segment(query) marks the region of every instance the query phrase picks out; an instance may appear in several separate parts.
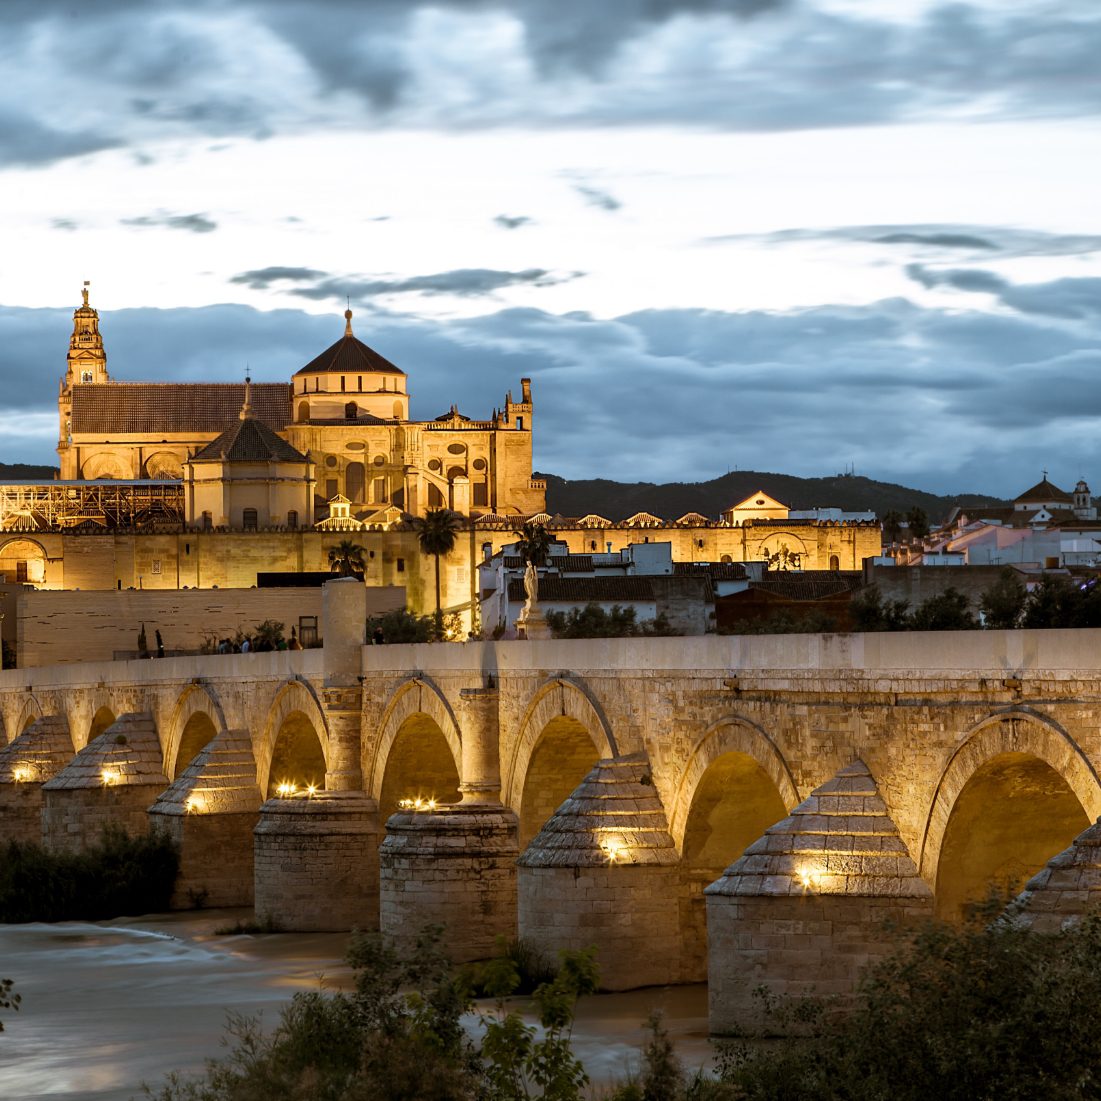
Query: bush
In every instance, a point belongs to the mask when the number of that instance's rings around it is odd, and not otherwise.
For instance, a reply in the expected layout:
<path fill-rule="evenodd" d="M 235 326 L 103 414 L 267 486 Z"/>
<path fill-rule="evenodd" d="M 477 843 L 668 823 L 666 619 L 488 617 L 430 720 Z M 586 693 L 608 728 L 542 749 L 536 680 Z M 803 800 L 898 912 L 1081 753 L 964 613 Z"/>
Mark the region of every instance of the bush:
<path fill-rule="evenodd" d="M 824 1101 L 955 1101 L 1095 1098 L 1101 1096 L 1101 1061 L 1097 1054 L 1101 1033 L 1101 920 L 1094 918 L 1058 935 L 1037 935 L 1004 922 L 956 929 L 930 924 L 907 945 L 866 973 L 856 1008 L 849 1017 L 819 1016 L 817 1034 L 768 1049 L 730 1048 L 720 1075 L 735 1097 L 749 1101 L 815 1098 Z"/>
<path fill-rule="evenodd" d="M 556 638 L 632 637 L 637 636 L 674 636 L 680 634 L 671 627 L 664 613 L 657 615 L 653 621 L 638 623 L 636 611 L 633 607 L 624 608 L 616 603 L 609 611 L 593 601 L 582 608 L 574 608 L 567 612 L 551 611 L 546 614 L 547 623 Z"/>
<path fill-rule="evenodd" d="M 38 921 L 95 920 L 167 910 L 179 867 L 178 849 L 168 835 L 158 830 L 135 838 L 116 826 L 105 829 L 98 844 L 78 853 L 52 853 L 37 844 L 9 842 L 0 861 L 0 922 L 11 923 Z"/>
<path fill-rule="evenodd" d="M 436 625 L 434 616 L 418 616 L 406 610 L 402 609 L 367 619 L 367 640 L 371 641 L 376 630 L 381 630 L 383 642 L 387 644 L 412 643 L 423 643 L 433 641 L 436 636 Z"/>

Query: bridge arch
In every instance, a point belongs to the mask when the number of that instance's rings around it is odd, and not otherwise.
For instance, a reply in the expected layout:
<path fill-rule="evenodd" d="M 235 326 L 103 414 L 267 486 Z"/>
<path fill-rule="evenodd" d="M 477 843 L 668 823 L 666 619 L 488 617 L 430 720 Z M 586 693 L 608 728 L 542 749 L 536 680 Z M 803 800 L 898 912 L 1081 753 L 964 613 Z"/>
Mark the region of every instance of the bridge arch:
<path fill-rule="evenodd" d="M 167 737 L 163 747 L 166 777 L 176 779 L 203 747 L 218 733 L 226 729 L 225 717 L 220 703 L 207 687 L 191 683 L 178 698 L 166 727 Z"/>
<path fill-rule="evenodd" d="M 371 777 L 370 792 L 379 803 L 380 821 L 384 821 L 396 810 L 398 801 L 405 798 L 434 797 L 445 803 L 458 801 L 462 754 L 460 728 L 450 704 L 437 686 L 425 678 L 415 676 L 401 684 L 390 700 L 380 722 L 372 762 L 364 762 L 364 773 Z"/>
<path fill-rule="evenodd" d="M 13 741 L 25 732 L 31 723 L 42 717 L 46 712 L 41 701 L 34 694 L 28 693 L 18 709 L 12 722 L 7 728 L 7 743 Z"/>
<path fill-rule="evenodd" d="M 1012 886 L 1029 877 L 1101 814 L 1101 781 L 1085 755 L 1063 728 L 1049 718 L 1028 708 L 1015 708 L 987 717 L 970 730 L 947 762 L 931 802 L 921 847 L 920 865 L 923 876 L 934 888 L 938 914 L 951 918 L 959 917 L 968 901 L 979 900 L 992 885 Z"/>
<path fill-rule="evenodd" d="M 670 831 L 678 850 L 684 853 L 686 833 L 697 798 L 716 779 L 716 770 L 728 761 L 737 767 L 728 770 L 728 780 L 737 776 L 740 781 L 767 780 L 775 794 L 776 805 L 786 813 L 799 802 L 799 794 L 793 777 L 782 755 L 766 732 L 754 723 L 736 716 L 727 716 L 714 723 L 698 741 L 679 780 L 669 816 Z M 749 844 L 779 817 L 763 824 L 759 832 L 744 843 Z"/>
<path fill-rule="evenodd" d="M 574 789 L 598 760 L 616 757 L 619 753 L 610 725 L 602 709 L 582 683 L 560 676 L 545 682 L 535 691 L 525 711 L 503 781 L 503 801 L 517 813 L 520 819 L 520 846 L 524 847 L 558 806 Z"/>
<path fill-rule="evenodd" d="M 309 685 L 296 678 L 286 682 L 279 688 L 268 710 L 259 747 L 255 753 L 257 760 L 257 783 L 267 798 L 273 793 L 274 785 L 286 780 L 304 783 L 312 782 L 323 788 L 330 754 L 328 729 L 321 706 Z"/>

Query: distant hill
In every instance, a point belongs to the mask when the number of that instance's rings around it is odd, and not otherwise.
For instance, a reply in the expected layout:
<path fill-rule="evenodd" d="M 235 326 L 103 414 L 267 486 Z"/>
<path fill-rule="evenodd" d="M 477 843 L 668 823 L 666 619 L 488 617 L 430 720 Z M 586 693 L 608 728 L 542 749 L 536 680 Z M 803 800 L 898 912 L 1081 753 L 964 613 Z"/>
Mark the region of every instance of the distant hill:
<path fill-rule="evenodd" d="M 10 464 L 6 463 L 0 463 L 0 480 L 7 481 L 53 481 L 59 472 L 59 468 L 43 465 L 34 465 L 19 463 Z"/>
<path fill-rule="evenodd" d="M 601 479 L 567 481 L 555 475 L 539 475 L 547 479 L 547 512 L 575 517 L 593 512 L 615 521 L 645 510 L 665 519 L 675 519 L 693 510 L 714 519 L 727 508 L 762 489 L 794 509 L 837 507 L 847 511 L 873 510 L 880 517 L 892 509 L 904 514 L 916 505 L 924 510 L 933 524 L 942 521 L 956 505 L 983 506 L 1005 504 L 997 498 L 976 494 L 944 496 L 853 475 L 813 478 L 749 471 L 735 471 L 703 483 L 622 483 Z"/>

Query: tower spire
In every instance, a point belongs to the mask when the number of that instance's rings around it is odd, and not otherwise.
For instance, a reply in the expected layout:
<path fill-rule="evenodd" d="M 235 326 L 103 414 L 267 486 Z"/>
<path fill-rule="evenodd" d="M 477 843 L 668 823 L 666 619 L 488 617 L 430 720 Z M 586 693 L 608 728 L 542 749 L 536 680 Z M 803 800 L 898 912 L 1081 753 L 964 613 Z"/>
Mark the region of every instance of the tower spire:
<path fill-rule="evenodd" d="M 246 373 L 244 400 L 239 415 L 239 419 L 243 421 L 251 418 L 253 414 L 251 404 L 251 377 Z"/>
<path fill-rule="evenodd" d="M 353 315 L 350 306 L 350 296 L 347 300 L 348 306 L 344 314 L 346 322 L 345 335 L 347 337 L 353 336 L 352 323 L 352 319 Z"/>

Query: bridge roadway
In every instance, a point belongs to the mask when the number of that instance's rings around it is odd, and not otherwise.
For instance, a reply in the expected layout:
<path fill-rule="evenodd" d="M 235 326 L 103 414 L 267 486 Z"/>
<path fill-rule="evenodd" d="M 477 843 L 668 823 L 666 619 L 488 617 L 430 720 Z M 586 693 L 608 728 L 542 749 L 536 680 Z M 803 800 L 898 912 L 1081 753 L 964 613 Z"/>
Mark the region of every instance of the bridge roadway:
<path fill-rule="evenodd" d="M 5 837 L 42 837 L 55 848 L 82 845 L 112 818 L 134 827 L 146 813 L 175 828 L 185 847 L 186 892 L 180 903 L 256 900 L 287 928 L 375 923 L 380 890 L 383 926 L 397 932 L 423 915 L 442 917 L 461 956 L 465 922 L 513 930 L 517 889 L 525 927 L 524 879 L 558 866 L 585 880 L 589 910 L 573 932 L 632 945 L 631 918 L 655 892 L 670 895 L 678 944 L 661 981 L 700 978 L 707 964 L 703 888 L 809 794 L 860 761 L 941 915 L 952 918 L 994 882 L 1021 883 L 1101 815 L 1101 630 L 560 640 L 363 646 L 360 588 L 334 581 L 325 590 L 325 645 L 319 650 L 66 665 L 0 673 L 0 832 Z M 617 897 L 613 880 L 645 865 L 662 876 L 661 887 L 633 884 Z M 607 949 L 613 985 L 631 985 L 630 964 Z M 557 885 L 542 909 L 571 910 Z M 527 899 L 528 927 L 538 926 L 539 899 Z M 438 809 L 414 811 L 401 802 L 418 799 Z M 278 784 L 295 783 L 295 793 L 279 798 Z"/>

